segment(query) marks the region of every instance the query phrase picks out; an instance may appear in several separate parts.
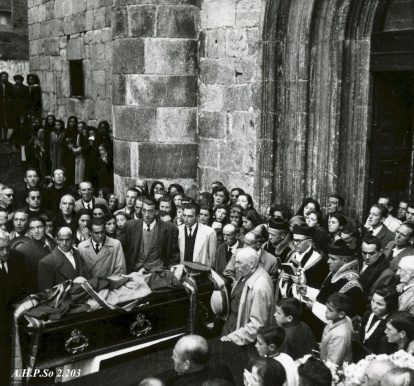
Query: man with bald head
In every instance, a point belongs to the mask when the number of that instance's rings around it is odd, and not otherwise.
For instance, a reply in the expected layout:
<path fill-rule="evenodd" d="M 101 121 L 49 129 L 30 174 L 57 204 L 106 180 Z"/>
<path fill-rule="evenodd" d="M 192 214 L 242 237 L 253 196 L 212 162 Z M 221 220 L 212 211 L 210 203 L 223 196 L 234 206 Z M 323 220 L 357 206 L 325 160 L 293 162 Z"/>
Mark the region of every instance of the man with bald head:
<path fill-rule="evenodd" d="M 210 363 L 210 350 L 206 339 L 198 335 L 186 335 L 179 339 L 174 348 L 172 357 L 174 364 L 174 371 L 179 374 L 167 380 L 166 384 L 173 386 L 191 385 L 198 386 L 203 384 L 210 379 L 219 379 L 229 381 L 233 385 L 233 378 L 228 368 L 223 366 L 215 366 Z"/>
<path fill-rule="evenodd" d="M 388 372 L 382 377 L 380 385 L 383 386 L 414 386 L 414 370 L 407 368 L 394 368 Z"/>
<path fill-rule="evenodd" d="M 394 271 L 398 270 L 398 265 L 401 259 L 406 256 L 414 255 L 414 249 L 412 245 L 412 241 L 414 240 L 414 225 L 410 223 L 405 223 L 400 225 L 395 232 L 394 240 L 389 242 L 383 250 L 383 253 L 387 258 L 390 262 L 390 268 Z"/>
<path fill-rule="evenodd" d="M 105 199 L 99 198 L 93 196 L 93 187 L 91 182 L 85 181 L 79 184 L 78 194 L 82 197 L 75 202 L 75 211 L 79 211 L 80 209 L 84 208 L 92 210 L 96 204 L 104 204 L 108 209 L 108 205 Z"/>
<path fill-rule="evenodd" d="M 373 360 L 367 367 L 365 371 L 365 381 L 367 385 L 372 386 L 380 386 L 382 377 L 391 370 L 397 366 L 389 360 Z"/>
<path fill-rule="evenodd" d="M 62 197 L 60 201 L 59 207 L 59 211 L 57 213 L 55 220 L 55 224 L 56 228 L 65 227 L 69 227 L 73 230 L 77 229 L 78 224 L 75 223 L 76 213 L 74 209 L 75 207 L 75 198 L 71 195 L 67 194 Z"/>
<path fill-rule="evenodd" d="M 53 250 L 50 254 L 41 259 L 39 263 L 37 277 L 40 292 L 51 288 L 67 280 L 77 280 L 79 278 L 89 279 L 90 276 L 84 261 L 77 250 L 73 248 L 73 235 L 71 229 L 68 227 L 62 227 L 57 234 L 57 241 L 58 247 Z"/>
<path fill-rule="evenodd" d="M 401 293 L 399 297 L 399 305 L 398 310 L 408 312 L 414 315 L 414 255 L 412 256 L 407 256 L 403 257 L 399 263 L 399 267 L 397 273 L 400 278 L 399 290 Z"/>
<path fill-rule="evenodd" d="M 240 232 L 239 228 L 232 224 L 228 224 L 224 226 L 222 231 L 224 242 L 218 245 L 216 261 L 216 266 L 215 270 L 219 273 L 223 272 L 231 258 L 237 250 L 243 246 L 241 242 L 238 239 Z"/>
<path fill-rule="evenodd" d="M 272 280 L 264 268 L 259 265 L 259 255 L 256 250 L 250 247 L 246 247 L 237 250 L 234 256 L 235 262 L 235 270 L 237 279 L 234 283 L 230 296 L 230 311 L 228 319 L 222 331 L 221 341 L 232 342 L 239 346 L 246 346 L 255 343 L 258 329 L 269 324 L 272 320 L 273 288 Z"/>

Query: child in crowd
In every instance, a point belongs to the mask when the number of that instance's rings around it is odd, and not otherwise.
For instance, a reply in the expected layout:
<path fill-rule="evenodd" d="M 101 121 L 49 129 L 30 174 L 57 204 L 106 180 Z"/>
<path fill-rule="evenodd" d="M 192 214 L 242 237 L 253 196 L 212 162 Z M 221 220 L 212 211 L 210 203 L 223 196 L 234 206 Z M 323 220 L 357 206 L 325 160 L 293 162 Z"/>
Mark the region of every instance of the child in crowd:
<path fill-rule="evenodd" d="M 286 341 L 281 350 L 291 356 L 295 360 L 311 353 L 313 349 L 317 349 L 317 342 L 310 328 L 304 323 L 298 320 L 302 313 L 302 304 L 297 298 L 281 298 L 276 304 L 276 311 L 274 315 L 276 320 L 277 324 L 285 328 L 286 337 Z M 296 344 L 301 341 L 300 345 Z"/>
<path fill-rule="evenodd" d="M 320 355 L 322 360 L 326 361 L 330 361 L 340 366 L 342 366 L 344 362 L 350 363 L 352 359 L 352 335 L 353 331 L 351 319 L 346 316 L 350 307 L 350 299 L 346 294 L 340 293 L 335 293 L 327 298 L 325 316 L 328 321 L 330 321 L 324 329 L 320 346 Z"/>
<path fill-rule="evenodd" d="M 282 364 L 286 373 L 286 381 L 285 386 L 298 386 L 298 377 L 297 366 L 291 357 L 285 353 L 280 352 L 280 349 L 285 339 L 285 329 L 280 326 L 270 326 L 268 327 L 262 327 L 258 329 L 256 347 L 258 352 L 261 357 L 271 357 Z"/>
<path fill-rule="evenodd" d="M 119 212 L 115 215 L 116 223 L 116 236 L 120 236 L 119 235 L 123 229 L 126 222 L 126 221 L 131 219 L 131 218 L 127 213 L 123 212 Z"/>

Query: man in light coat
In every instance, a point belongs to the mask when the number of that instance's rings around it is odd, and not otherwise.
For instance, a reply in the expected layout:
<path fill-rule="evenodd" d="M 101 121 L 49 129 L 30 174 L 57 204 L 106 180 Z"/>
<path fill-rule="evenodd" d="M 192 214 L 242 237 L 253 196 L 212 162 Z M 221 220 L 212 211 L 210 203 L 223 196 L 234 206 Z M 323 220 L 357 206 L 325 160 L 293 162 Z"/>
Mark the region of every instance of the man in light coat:
<path fill-rule="evenodd" d="M 78 192 L 81 198 L 75 202 L 75 210 L 76 212 L 83 208 L 89 209 L 92 211 L 96 204 L 104 204 L 108 209 L 108 205 L 105 199 L 99 198 L 93 196 L 93 187 L 91 183 L 86 181 L 80 183 Z"/>
<path fill-rule="evenodd" d="M 126 274 L 126 264 L 121 244 L 118 240 L 105 236 L 105 220 L 97 218 L 93 218 L 88 226 L 91 232 L 91 238 L 82 242 L 78 245 L 78 249 L 81 256 L 85 263 L 91 278 L 98 277 L 107 277 L 114 275 Z"/>
<path fill-rule="evenodd" d="M 256 341 L 257 331 L 259 328 L 270 324 L 272 320 L 273 288 L 272 280 L 269 275 L 259 264 L 259 255 L 252 247 L 246 247 L 237 250 L 235 253 L 235 263 L 236 275 L 239 279 L 235 283 L 232 289 L 230 297 L 230 311 L 228 319 L 222 331 L 222 336 L 221 340 L 224 342 L 232 342 L 239 346 L 246 346 Z"/>
<path fill-rule="evenodd" d="M 401 259 L 397 273 L 400 278 L 401 283 L 397 288 L 400 292 L 399 301 L 399 305 L 398 310 L 408 312 L 414 315 L 414 256 L 406 256 Z"/>
<path fill-rule="evenodd" d="M 184 224 L 178 226 L 179 234 L 180 261 L 198 262 L 212 268 L 215 267 L 217 248 L 217 239 L 216 232 L 211 228 L 198 222 L 200 210 L 199 204 L 193 203 L 183 204 L 183 214 Z"/>

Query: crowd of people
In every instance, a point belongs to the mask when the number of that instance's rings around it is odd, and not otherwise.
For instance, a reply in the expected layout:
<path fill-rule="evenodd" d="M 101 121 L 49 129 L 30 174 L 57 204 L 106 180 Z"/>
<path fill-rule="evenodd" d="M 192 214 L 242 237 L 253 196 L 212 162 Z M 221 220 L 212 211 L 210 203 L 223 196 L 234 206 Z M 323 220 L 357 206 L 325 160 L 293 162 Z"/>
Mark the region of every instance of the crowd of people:
<path fill-rule="evenodd" d="M 221 324 L 221 358 L 235 378 L 243 376 L 246 385 L 297 385 L 301 378 L 303 385 L 330 385 L 331 378 L 322 361 L 329 361 L 339 366 L 370 354 L 391 353 L 402 350 L 412 353 L 414 348 L 414 203 L 403 200 L 396 207 L 391 197 L 384 192 L 370 208 L 365 224 L 344 215 L 345 201 L 338 193 L 327 198 L 327 213 L 322 213 L 320 202 L 306 197 L 296 214 L 287 203 L 271 203 L 262 215 L 254 206 L 254 199 L 240 187 L 227 188 L 219 181 L 212 182 L 210 191 L 200 192 L 197 197 L 189 197 L 182 186 L 176 183 L 165 186 L 163 182 L 139 178 L 125 192 L 125 199 L 122 203 L 114 192 L 112 162 L 112 141 L 108 122 L 102 121 L 97 128 L 88 126 L 76 117 L 69 117 L 66 124 L 50 114 L 43 120 L 30 104 L 32 91 L 28 95 L 27 111 L 16 111 L 18 123 L 9 143 L 24 150 L 26 169 L 23 188 L 15 190 L 0 183 L 0 284 L 2 297 L 0 361 L 4 366 L 9 361 L 10 329 L 13 305 L 29 294 L 47 290 L 68 280 L 78 283 L 97 277 L 106 277 L 140 271 L 175 270 L 184 262 L 200 263 L 212 269 L 221 276 L 228 286 L 228 310 L 217 311 L 217 323 Z M 173 357 L 178 378 L 167 380 L 167 384 L 183 384 L 181 376 L 186 373 L 186 384 L 200 385 L 206 375 L 208 344 L 199 336 L 184 340 Z M 312 358 L 298 366 L 297 360 L 311 354 L 320 357 L 321 361 Z M 31 73 L 29 85 L 39 91 L 38 81 Z M 4 110 L 0 110 L 2 128 L 6 127 Z M 5 76 L 2 72 L 3 94 Z M 16 84 L 23 79 L 15 76 Z"/>

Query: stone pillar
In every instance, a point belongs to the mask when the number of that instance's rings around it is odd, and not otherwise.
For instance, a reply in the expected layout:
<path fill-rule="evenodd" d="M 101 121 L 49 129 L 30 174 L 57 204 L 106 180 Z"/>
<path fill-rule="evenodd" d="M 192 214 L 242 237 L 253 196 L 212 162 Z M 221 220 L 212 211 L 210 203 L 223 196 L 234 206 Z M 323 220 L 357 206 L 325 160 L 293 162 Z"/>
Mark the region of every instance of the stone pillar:
<path fill-rule="evenodd" d="M 112 16 L 113 39 L 112 52 L 113 73 L 112 78 L 113 92 L 114 164 L 116 193 L 123 199 L 125 188 L 131 186 L 138 177 L 154 180 L 161 180 L 167 183 L 178 182 L 188 189 L 196 189 L 198 157 L 197 130 L 197 102 L 198 98 L 197 85 L 198 68 L 197 63 L 199 11 L 196 0 L 115 0 Z"/>

